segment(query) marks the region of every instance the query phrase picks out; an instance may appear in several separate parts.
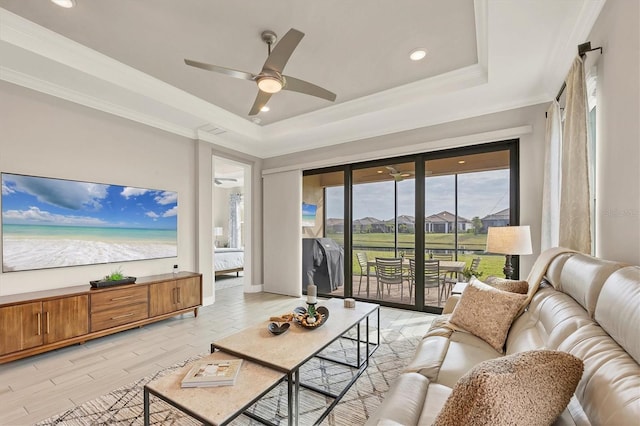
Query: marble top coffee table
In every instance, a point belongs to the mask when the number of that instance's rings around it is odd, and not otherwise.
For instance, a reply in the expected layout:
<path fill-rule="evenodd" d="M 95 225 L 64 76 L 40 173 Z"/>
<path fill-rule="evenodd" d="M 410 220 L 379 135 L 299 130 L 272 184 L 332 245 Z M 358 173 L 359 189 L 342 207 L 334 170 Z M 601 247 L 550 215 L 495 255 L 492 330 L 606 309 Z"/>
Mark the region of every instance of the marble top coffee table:
<path fill-rule="evenodd" d="M 332 359 L 328 360 L 359 369 L 345 389 L 339 395 L 329 395 L 325 392 L 319 391 L 328 396 L 335 398 L 333 402 L 321 416 L 317 424 L 328 414 L 368 365 L 370 355 L 377 349 L 379 341 L 379 305 L 358 301 L 355 308 L 344 308 L 342 299 L 331 299 L 324 301 L 319 301 L 317 305 L 327 307 L 329 311 L 328 321 L 316 329 L 306 329 L 297 324 L 292 324 L 288 331 L 278 336 L 272 335 L 267 329 L 268 320 L 211 343 L 211 351 L 219 350 L 254 362 L 286 374 L 288 386 L 288 424 L 297 425 L 299 420 L 298 399 L 300 386 L 318 391 L 309 385 L 301 384 L 299 371 L 300 367 L 350 330 L 357 326 L 357 338 L 351 339 L 357 342 L 356 364 L 352 364 Z M 377 313 L 377 339 L 373 343 L 369 341 L 369 320 L 372 313 Z M 360 327 L 364 321 L 366 329 L 362 340 Z M 291 306 L 291 310 L 297 306 L 305 305 L 300 300 Z M 364 357 L 361 351 L 361 345 L 364 344 Z"/>
<path fill-rule="evenodd" d="M 286 375 L 281 372 L 244 359 L 235 386 L 181 388 L 181 382 L 184 376 L 189 370 L 193 363 L 166 376 L 151 382 L 144 386 L 144 426 L 150 425 L 149 395 L 153 395 L 159 398 L 205 424 L 214 425 L 225 425 L 241 414 L 249 407 L 285 379 Z M 236 357 L 223 352 L 216 352 L 197 361 L 232 359 Z"/>

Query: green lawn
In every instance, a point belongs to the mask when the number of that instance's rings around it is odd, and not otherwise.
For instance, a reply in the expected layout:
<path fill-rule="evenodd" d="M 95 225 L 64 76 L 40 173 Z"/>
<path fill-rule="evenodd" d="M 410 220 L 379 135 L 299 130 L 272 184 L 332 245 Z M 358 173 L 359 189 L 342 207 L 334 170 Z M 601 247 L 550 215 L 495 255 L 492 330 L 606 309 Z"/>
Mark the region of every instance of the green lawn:
<path fill-rule="evenodd" d="M 482 278 L 491 275 L 503 276 L 503 269 L 505 260 L 504 256 L 485 254 L 484 250 L 486 246 L 486 234 L 459 233 L 458 237 L 459 247 L 462 250 L 475 251 L 475 253 L 458 253 L 458 260 L 463 261 L 470 265 L 473 258 L 478 257 L 482 258 L 478 270 L 482 272 Z M 353 275 L 360 275 L 360 268 L 354 252 L 362 251 L 367 253 L 368 258 L 372 261 L 376 257 L 393 257 L 394 237 L 393 233 L 372 233 L 364 234 L 354 233 L 352 237 L 354 249 L 352 264 Z M 425 241 L 428 251 L 452 250 L 454 246 L 454 234 L 438 234 L 430 233 L 425 235 Z M 415 245 L 415 234 L 398 234 L 398 245 L 400 249 L 412 254 Z M 343 246 L 343 234 L 328 234 L 327 237 L 333 239 Z"/>

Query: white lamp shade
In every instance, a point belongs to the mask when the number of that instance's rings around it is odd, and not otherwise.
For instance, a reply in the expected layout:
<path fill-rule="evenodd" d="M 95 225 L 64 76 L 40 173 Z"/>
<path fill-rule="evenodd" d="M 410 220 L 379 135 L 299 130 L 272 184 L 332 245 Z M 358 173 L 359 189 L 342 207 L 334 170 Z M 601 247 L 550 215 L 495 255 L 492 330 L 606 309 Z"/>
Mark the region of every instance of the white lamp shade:
<path fill-rule="evenodd" d="M 530 230 L 530 226 L 509 226 L 505 227 L 488 227 L 486 251 L 492 253 L 514 255 L 524 255 L 532 253 Z"/>
<path fill-rule="evenodd" d="M 214 234 L 217 236 L 222 236 L 223 234 L 223 228 L 221 227 L 215 227 L 214 230 Z"/>

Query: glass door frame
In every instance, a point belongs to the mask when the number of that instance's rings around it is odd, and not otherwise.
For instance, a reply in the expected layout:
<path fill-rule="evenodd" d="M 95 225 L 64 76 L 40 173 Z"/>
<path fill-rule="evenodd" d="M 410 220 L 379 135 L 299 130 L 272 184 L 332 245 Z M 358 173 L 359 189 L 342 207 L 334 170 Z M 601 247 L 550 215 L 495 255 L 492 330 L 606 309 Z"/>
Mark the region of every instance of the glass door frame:
<path fill-rule="evenodd" d="M 509 194 L 510 222 L 511 226 L 519 225 L 520 198 L 519 177 L 520 173 L 519 162 L 519 139 L 511 139 L 502 141 L 401 156 L 303 171 L 303 176 L 327 173 L 344 172 L 344 200 L 343 204 L 344 236 L 344 297 L 354 297 L 359 300 L 374 302 L 384 306 L 421 311 L 431 313 L 441 313 L 442 307 L 424 306 L 424 278 L 423 269 L 425 254 L 425 202 L 426 198 L 425 187 L 425 162 L 444 158 L 500 151 L 509 151 Z M 352 241 L 353 201 L 353 170 L 383 166 L 403 162 L 414 162 L 415 196 L 415 231 L 414 235 L 416 270 L 415 303 L 411 305 L 379 300 L 367 299 L 353 295 Z M 456 223 L 454 234 L 455 259 L 458 255 L 458 231 Z M 515 273 L 519 274 L 519 256 L 512 256 L 512 263 Z M 327 209 L 325 207 L 323 218 L 323 236 L 326 236 Z M 457 217 L 458 188 L 456 179 L 456 200 L 455 213 Z M 395 231 L 395 248 L 397 251 L 397 225 Z M 326 200 L 326 187 L 324 200 Z"/>

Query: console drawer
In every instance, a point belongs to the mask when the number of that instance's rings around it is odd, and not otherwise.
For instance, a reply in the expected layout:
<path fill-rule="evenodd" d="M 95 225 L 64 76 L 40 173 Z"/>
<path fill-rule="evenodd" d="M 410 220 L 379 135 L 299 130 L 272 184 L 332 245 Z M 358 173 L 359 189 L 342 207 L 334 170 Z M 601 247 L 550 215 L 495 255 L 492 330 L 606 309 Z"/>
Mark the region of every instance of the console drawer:
<path fill-rule="evenodd" d="M 131 304 L 146 303 L 148 299 L 148 286 L 142 286 L 140 287 L 130 287 L 121 289 L 104 291 L 97 293 L 91 295 L 91 313 L 112 309 Z"/>
<path fill-rule="evenodd" d="M 121 325 L 148 318 L 148 304 L 146 300 L 145 301 L 133 304 L 129 304 L 97 312 L 92 312 L 91 317 L 91 332 L 99 331 Z"/>

